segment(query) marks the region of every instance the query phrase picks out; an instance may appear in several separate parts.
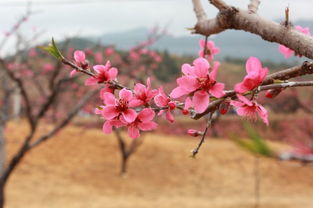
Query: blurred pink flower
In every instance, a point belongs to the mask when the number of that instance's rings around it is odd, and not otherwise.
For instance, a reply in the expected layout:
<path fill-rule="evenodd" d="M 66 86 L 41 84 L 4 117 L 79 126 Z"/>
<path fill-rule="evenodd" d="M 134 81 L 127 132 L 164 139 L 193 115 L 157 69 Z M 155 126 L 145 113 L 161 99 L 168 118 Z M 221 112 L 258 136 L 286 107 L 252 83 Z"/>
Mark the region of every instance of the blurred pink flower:
<path fill-rule="evenodd" d="M 260 60 L 255 57 L 251 57 L 247 60 L 246 65 L 246 70 L 247 74 L 242 82 L 235 85 L 235 91 L 238 93 L 244 93 L 248 91 L 252 90 L 262 84 L 263 81 L 267 75 L 268 71 L 268 69 L 266 68 L 262 68 L 262 64 L 261 64 Z"/>
<path fill-rule="evenodd" d="M 199 42 L 199 45 L 201 49 L 200 49 L 199 53 L 199 57 L 205 58 L 205 55 L 208 55 L 208 58 L 210 61 L 214 59 L 214 55 L 218 54 L 220 51 L 220 49 L 216 47 L 215 46 L 214 42 L 212 41 L 207 41 L 206 48 L 207 49 L 206 54 L 204 50 L 205 50 L 205 40 L 201 39 Z"/>
<path fill-rule="evenodd" d="M 278 48 L 280 53 L 281 52 L 283 54 L 286 59 L 290 57 L 295 52 L 291 49 L 290 49 L 283 45 L 279 45 Z M 306 35 L 310 35 L 308 36 L 312 35 L 310 33 L 310 29 L 307 27 L 295 26 L 295 29 L 299 31 L 300 32 L 304 33 Z"/>

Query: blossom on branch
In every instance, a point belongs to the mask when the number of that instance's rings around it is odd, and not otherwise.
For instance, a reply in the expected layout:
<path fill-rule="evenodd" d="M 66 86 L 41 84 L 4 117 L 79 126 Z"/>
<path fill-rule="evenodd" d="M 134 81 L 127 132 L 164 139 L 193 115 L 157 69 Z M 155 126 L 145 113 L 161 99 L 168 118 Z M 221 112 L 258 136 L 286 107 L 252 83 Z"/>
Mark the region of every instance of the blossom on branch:
<path fill-rule="evenodd" d="M 108 81 L 115 80 L 118 73 L 118 72 L 117 68 L 113 67 L 111 67 L 111 65 L 110 61 L 107 61 L 106 65 L 97 65 L 93 66 L 93 68 L 96 73 L 95 77 L 91 77 L 89 78 L 85 81 L 85 85 L 89 86 L 91 85 L 95 85 L 101 83 L 107 82 Z"/>
<path fill-rule="evenodd" d="M 220 64 L 219 62 L 215 62 L 211 71 L 209 73 L 210 65 L 206 59 L 202 58 L 198 58 L 193 62 L 193 66 L 185 63 L 182 67 L 182 71 L 184 75 L 176 80 L 178 85 L 171 93 L 170 96 L 173 98 L 178 98 L 185 95 L 192 95 L 192 102 L 193 106 L 197 113 L 201 113 L 205 111 L 209 104 L 210 100 L 210 95 L 219 98 L 223 97 L 225 95 L 224 90 L 225 84 L 216 82 L 217 71 Z"/>
<path fill-rule="evenodd" d="M 166 119 L 171 122 L 174 122 L 174 118 L 171 112 L 176 108 L 176 105 L 174 101 L 171 101 L 171 100 L 165 93 L 162 86 L 161 88 L 160 86 L 158 95 L 155 96 L 154 101 L 157 106 L 165 109 L 160 111 L 158 114 L 158 115 L 162 115 L 165 111 L 166 115 Z"/>
<path fill-rule="evenodd" d="M 247 74 L 242 82 L 235 85 L 235 90 L 237 93 L 241 93 L 241 94 L 254 89 L 260 85 L 261 85 L 268 73 L 268 69 L 266 68 L 267 67 L 263 68 L 261 63 L 260 60 L 255 57 L 251 57 L 247 60 L 246 65 L 246 70 Z"/>
<path fill-rule="evenodd" d="M 201 49 L 200 50 L 198 54 L 199 54 L 199 57 L 204 58 L 207 54 L 208 58 L 210 61 L 214 59 L 214 55 L 218 54 L 220 51 L 220 49 L 216 47 L 215 46 L 214 42 L 210 40 L 211 41 L 207 41 L 207 43 L 205 43 L 206 41 L 202 39 L 199 41 L 199 45 Z M 206 48 L 206 52 L 205 50 Z"/>
<path fill-rule="evenodd" d="M 237 94 L 237 98 L 240 100 L 238 101 L 233 100 L 229 103 L 236 108 L 236 111 L 239 116 L 246 117 L 254 120 L 258 119 L 257 118 L 258 115 L 266 125 L 269 125 L 268 117 L 268 113 L 266 109 L 255 101 L 251 101 L 246 98 L 246 97 L 239 94 Z"/>

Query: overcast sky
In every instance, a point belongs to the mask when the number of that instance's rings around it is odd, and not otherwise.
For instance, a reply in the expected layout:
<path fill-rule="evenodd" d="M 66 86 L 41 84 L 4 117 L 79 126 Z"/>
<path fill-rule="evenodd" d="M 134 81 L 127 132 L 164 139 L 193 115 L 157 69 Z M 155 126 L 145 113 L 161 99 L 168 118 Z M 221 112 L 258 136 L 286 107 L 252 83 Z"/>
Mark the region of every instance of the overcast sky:
<path fill-rule="evenodd" d="M 188 35 L 187 27 L 191 27 L 195 24 L 195 19 L 192 7 L 191 0 L 75 0 L 32 0 L 33 10 L 38 11 L 23 28 L 23 33 L 29 33 L 32 28 L 38 28 L 45 31 L 45 38 L 53 36 L 58 37 L 77 34 L 82 35 L 95 35 L 117 31 L 122 31 L 138 27 L 145 27 L 150 28 L 157 24 L 161 26 L 168 26 L 169 33 L 175 35 Z M 272 19 L 283 18 L 285 7 L 289 5 L 291 20 L 306 19 L 313 19 L 313 0 L 263 0 L 261 4 L 259 14 L 267 18 Z M 0 0 L 0 31 L 6 31 L 17 19 L 25 10 L 26 0 Z M 226 2 L 245 9 L 249 0 L 225 0 Z M 209 16 L 214 16 L 217 10 L 209 4 L 207 0 L 202 0 Z"/>

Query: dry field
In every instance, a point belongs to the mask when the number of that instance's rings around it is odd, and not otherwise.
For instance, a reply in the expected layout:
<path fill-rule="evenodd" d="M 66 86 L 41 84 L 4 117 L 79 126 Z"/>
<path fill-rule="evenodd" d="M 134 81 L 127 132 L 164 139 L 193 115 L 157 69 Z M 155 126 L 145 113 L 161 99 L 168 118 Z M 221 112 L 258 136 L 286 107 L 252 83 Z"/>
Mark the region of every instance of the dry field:
<path fill-rule="evenodd" d="M 54 138 L 31 152 L 13 174 L 7 187 L 7 208 L 134 208 L 247 208 L 254 207 L 254 157 L 242 150 L 231 142 L 226 140 L 207 140 L 196 159 L 189 158 L 190 150 L 196 146 L 198 140 L 194 138 L 150 134 L 146 136 L 144 143 L 135 156 L 130 159 L 128 177 L 119 177 L 119 155 L 117 149 L 117 144 L 113 136 L 103 135 L 100 130 L 69 127 Z M 261 207 L 268 208 L 313 208 L 313 167 L 301 166 L 296 163 L 275 161 L 268 159 L 262 158 L 260 166 L 261 182 Z M 8 152 L 12 153 L 19 144 L 19 136 L 25 134 L 27 128 L 22 124 L 10 124 L 8 131 L 9 135 Z M 50 127 L 42 127 L 43 131 Z"/>

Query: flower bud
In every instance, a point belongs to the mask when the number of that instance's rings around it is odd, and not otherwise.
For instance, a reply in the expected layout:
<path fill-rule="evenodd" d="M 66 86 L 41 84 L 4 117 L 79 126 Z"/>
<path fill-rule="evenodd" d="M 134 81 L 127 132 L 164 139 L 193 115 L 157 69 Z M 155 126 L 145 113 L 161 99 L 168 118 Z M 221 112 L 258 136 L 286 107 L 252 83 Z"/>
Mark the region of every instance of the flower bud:
<path fill-rule="evenodd" d="M 195 137 L 199 136 L 203 134 L 202 132 L 194 129 L 188 129 L 187 134 L 188 132 L 188 135 Z"/>
<path fill-rule="evenodd" d="M 171 111 L 172 110 L 176 108 L 176 104 L 173 102 L 169 102 L 168 105 Z"/>
<path fill-rule="evenodd" d="M 267 90 L 265 94 L 266 97 L 269 98 L 273 98 L 277 96 L 281 93 L 282 89 L 281 88 L 279 89 L 275 89 Z"/>
<path fill-rule="evenodd" d="M 189 114 L 189 110 L 187 109 L 183 109 L 182 112 L 183 115 L 188 115 Z"/>
<path fill-rule="evenodd" d="M 219 110 L 220 114 L 224 115 L 225 114 L 229 111 L 230 105 L 230 101 L 224 101 L 226 102 L 222 102 L 219 107 Z"/>

